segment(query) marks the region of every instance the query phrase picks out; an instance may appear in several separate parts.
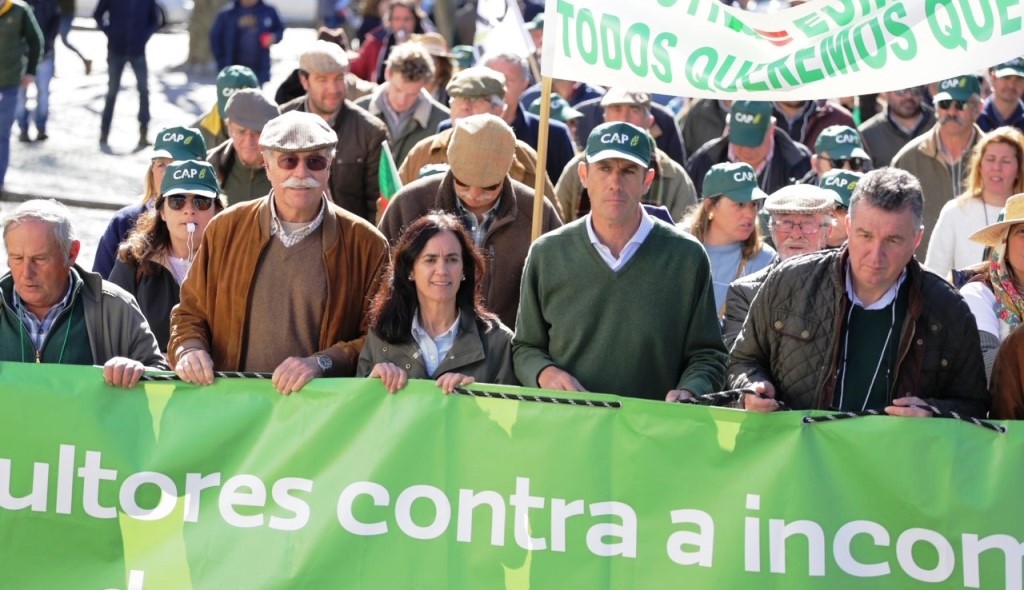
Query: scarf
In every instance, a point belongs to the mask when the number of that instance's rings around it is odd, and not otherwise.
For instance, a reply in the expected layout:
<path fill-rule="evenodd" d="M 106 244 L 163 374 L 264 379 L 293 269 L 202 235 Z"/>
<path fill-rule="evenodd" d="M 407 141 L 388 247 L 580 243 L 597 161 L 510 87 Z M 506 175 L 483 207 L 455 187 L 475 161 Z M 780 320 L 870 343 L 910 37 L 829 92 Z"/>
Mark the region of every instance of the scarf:
<path fill-rule="evenodd" d="M 990 262 L 990 274 L 992 287 L 995 298 L 994 310 L 998 318 L 1014 329 L 1019 325 L 1024 317 L 1024 299 L 1016 285 L 1012 273 L 1005 260 L 1007 244 L 1006 237 L 993 249 Z"/>

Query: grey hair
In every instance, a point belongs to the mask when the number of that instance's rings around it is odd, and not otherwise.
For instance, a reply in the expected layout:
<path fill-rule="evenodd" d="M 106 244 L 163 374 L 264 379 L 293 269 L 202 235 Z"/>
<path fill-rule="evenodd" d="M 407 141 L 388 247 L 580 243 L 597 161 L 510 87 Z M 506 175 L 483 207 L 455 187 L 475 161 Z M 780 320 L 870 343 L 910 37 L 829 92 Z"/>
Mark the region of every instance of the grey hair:
<path fill-rule="evenodd" d="M 521 70 L 522 75 L 525 80 L 531 80 L 531 73 L 529 63 L 526 57 L 513 52 L 508 51 L 504 52 L 490 52 L 481 57 L 479 62 L 485 66 L 492 61 L 503 61 L 518 66 Z"/>
<path fill-rule="evenodd" d="M 1 222 L 5 248 L 8 231 L 11 227 L 19 225 L 27 221 L 40 221 L 50 225 L 53 232 L 53 237 L 60 248 L 62 256 L 65 260 L 69 257 L 72 245 L 78 239 L 76 231 L 71 222 L 71 214 L 66 206 L 53 199 L 33 199 L 22 203 Z"/>
<path fill-rule="evenodd" d="M 867 173 L 858 182 L 850 200 L 849 215 L 853 219 L 856 206 L 862 201 L 888 212 L 900 212 L 909 207 L 913 215 L 915 230 L 922 225 L 924 198 L 920 181 L 913 175 L 901 169 L 890 167 L 883 167 Z"/>

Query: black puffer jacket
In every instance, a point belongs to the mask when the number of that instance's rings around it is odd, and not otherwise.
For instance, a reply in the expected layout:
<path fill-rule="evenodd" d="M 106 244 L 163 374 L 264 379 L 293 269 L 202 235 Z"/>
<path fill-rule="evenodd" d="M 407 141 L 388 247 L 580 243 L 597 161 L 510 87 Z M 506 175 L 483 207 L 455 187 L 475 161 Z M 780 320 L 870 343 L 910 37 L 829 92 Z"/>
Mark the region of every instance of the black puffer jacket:
<path fill-rule="evenodd" d="M 749 315 L 732 349 L 727 370 L 729 387 L 744 387 L 755 381 L 770 381 L 776 388 L 778 398 L 794 409 L 829 409 L 833 404 L 842 323 L 851 303 L 844 288 L 847 248 L 798 256 L 784 262 L 770 274 L 752 304 Z M 895 379 L 889 398 L 917 396 L 944 411 L 955 411 L 967 416 L 984 417 L 989 407 L 989 397 L 976 324 L 967 305 L 957 291 L 937 275 L 923 269 L 914 259 L 907 265 L 910 296 L 908 311 L 902 327 Z"/>

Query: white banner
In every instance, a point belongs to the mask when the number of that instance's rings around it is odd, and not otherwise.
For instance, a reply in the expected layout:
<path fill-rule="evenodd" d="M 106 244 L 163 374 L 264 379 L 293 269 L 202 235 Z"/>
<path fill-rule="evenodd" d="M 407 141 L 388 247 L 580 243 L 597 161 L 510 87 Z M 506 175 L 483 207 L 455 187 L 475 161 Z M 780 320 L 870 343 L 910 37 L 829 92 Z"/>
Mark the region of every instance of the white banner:
<path fill-rule="evenodd" d="M 678 96 L 770 100 L 800 100 L 881 92 L 924 84 L 979 70 L 1024 54 L 1024 7 L 1021 0 L 817 0 L 773 14 L 754 13 L 728 7 L 714 0 L 547 0 L 542 69 L 544 75 L 608 86 L 615 85 Z"/>

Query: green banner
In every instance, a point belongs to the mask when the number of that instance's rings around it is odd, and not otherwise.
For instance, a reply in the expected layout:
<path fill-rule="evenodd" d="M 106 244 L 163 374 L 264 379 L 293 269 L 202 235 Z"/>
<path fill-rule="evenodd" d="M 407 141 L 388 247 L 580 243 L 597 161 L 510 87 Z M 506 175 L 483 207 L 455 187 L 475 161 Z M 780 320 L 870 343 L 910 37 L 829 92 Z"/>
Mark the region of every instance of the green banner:
<path fill-rule="evenodd" d="M 203 389 L 176 382 L 148 382 L 131 391 L 106 388 L 96 368 L 0 364 L 0 587 L 104 590 L 324 588 L 395 589 L 852 588 L 1022 588 L 1024 522 L 1020 498 L 1024 485 L 1024 432 L 1011 422 L 1005 435 L 953 420 L 874 417 L 804 425 L 801 413 L 761 414 L 593 395 L 583 399 L 622 402 L 614 408 L 444 395 L 430 382 L 414 382 L 396 395 L 387 395 L 376 380 L 317 380 L 290 398 L 277 395 L 266 381 L 223 380 Z M 481 385 L 478 390 L 541 394 L 537 390 Z"/>

